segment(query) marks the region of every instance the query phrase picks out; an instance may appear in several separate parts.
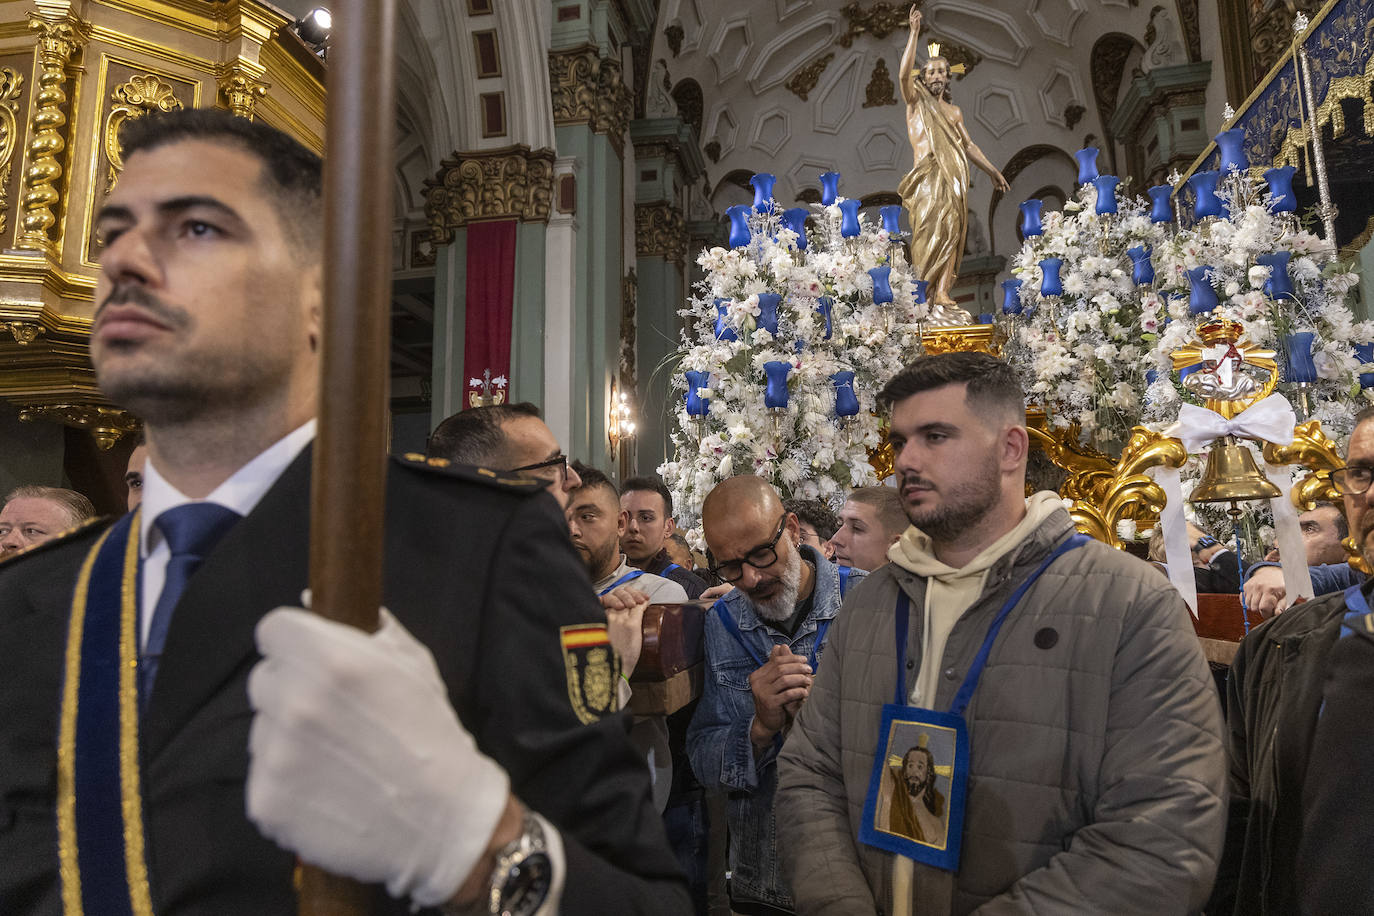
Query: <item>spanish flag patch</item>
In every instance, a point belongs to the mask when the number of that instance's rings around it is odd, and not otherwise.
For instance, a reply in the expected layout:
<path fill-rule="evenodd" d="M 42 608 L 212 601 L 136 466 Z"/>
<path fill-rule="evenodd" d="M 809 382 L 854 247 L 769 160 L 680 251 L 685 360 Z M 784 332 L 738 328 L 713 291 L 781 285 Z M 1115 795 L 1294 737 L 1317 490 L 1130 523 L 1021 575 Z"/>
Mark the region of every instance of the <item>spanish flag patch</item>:
<path fill-rule="evenodd" d="M 564 659 L 570 704 L 580 721 L 585 724 L 591 724 L 616 710 L 615 680 L 619 674 L 619 659 L 611 646 L 606 624 L 584 624 L 560 628 L 560 641 Z"/>

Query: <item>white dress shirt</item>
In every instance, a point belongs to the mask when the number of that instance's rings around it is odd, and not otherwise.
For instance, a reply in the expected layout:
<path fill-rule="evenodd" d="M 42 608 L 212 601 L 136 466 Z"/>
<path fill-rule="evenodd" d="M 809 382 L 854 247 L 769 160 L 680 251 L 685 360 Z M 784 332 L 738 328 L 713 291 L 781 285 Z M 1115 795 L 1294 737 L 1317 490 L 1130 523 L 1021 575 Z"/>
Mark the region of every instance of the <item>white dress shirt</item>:
<path fill-rule="evenodd" d="M 145 464 L 139 535 L 142 578 L 140 591 L 139 648 L 146 644 L 152 621 L 152 615 L 165 582 L 170 549 L 154 522 L 161 513 L 181 505 L 197 502 L 214 503 L 246 516 L 315 436 L 316 421 L 312 419 L 281 439 L 244 465 L 201 501 L 185 496 L 159 474 L 151 457 Z"/>

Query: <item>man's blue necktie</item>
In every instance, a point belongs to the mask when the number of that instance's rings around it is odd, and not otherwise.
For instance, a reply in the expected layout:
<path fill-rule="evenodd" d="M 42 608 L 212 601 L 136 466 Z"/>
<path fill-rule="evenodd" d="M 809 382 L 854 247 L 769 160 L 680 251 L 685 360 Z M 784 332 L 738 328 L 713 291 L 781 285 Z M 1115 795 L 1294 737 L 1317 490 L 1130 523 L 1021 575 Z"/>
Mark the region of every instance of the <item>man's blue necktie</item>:
<path fill-rule="evenodd" d="M 192 576 L 217 543 L 241 517 L 237 512 L 213 503 L 190 503 L 164 511 L 153 521 L 170 548 L 164 584 L 153 611 L 148 636 L 139 660 L 139 690 L 141 707 L 147 707 L 174 609 Z"/>

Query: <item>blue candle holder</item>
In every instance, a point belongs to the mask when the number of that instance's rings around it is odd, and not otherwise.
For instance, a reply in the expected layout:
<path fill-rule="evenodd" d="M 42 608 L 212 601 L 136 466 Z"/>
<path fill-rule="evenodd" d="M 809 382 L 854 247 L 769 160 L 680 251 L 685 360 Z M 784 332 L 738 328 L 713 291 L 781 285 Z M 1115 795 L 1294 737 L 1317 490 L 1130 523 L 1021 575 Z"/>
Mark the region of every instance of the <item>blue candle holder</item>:
<path fill-rule="evenodd" d="M 1312 346 L 1315 335 L 1311 332 L 1296 332 L 1285 336 L 1284 340 L 1286 353 L 1285 370 L 1285 380 L 1290 383 L 1307 384 L 1316 382 L 1318 377 L 1312 354 Z"/>
<path fill-rule="evenodd" d="M 875 304 L 890 304 L 893 300 L 893 295 L 890 284 L 890 273 L 891 269 L 888 265 L 880 267 L 872 268 L 868 271 L 873 283 L 873 300 Z"/>
<path fill-rule="evenodd" d="M 1150 214 L 1151 221 L 1155 223 L 1168 223 L 1173 221 L 1173 213 L 1170 199 L 1174 188 L 1169 185 L 1157 185 L 1149 188 L 1147 192 L 1152 202 Z"/>
<path fill-rule="evenodd" d="M 778 308 L 783 296 L 776 293 L 761 293 L 757 296 L 760 313 L 756 323 L 758 327 L 767 331 L 771 335 L 776 336 L 778 332 Z"/>
<path fill-rule="evenodd" d="M 1002 281 L 1003 298 L 1002 307 L 1003 313 L 1007 315 L 1017 315 L 1022 313 L 1022 305 L 1019 293 L 1023 281 L 1018 277 Z"/>
<path fill-rule="evenodd" d="M 1043 201 L 1039 199 L 1028 199 L 1018 206 L 1021 214 L 1020 229 L 1023 236 L 1028 237 L 1037 236 L 1043 234 L 1043 228 L 1041 220 L 1041 212 L 1043 205 Z"/>
<path fill-rule="evenodd" d="M 1060 274 L 1063 263 L 1062 258 L 1052 257 L 1043 259 L 1038 263 L 1042 271 L 1041 296 L 1062 296 L 1064 291 Z"/>
<path fill-rule="evenodd" d="M 990 325 L 994 323 L 995 317 L 992 313 L 980 313 L 976 319 L 976 323 L 980 325 Z"/>
<path fill-rule="evenodd" d="M 1368 364 L 1374 363 L 1374 342 L 1353 345 L 1356 357 L 1361 363 Z M 1374 372 L 1359 373 L 1359 384 L 1361 388 L 1366 390 L 1374 387 Z"/>
<path fill-rule="evenodd" d="M 918 305 L 923 305 L 927 304 L 927 294 L 929 281 L 923 280 L 914 280 L 912 294 L 914 303 Z"/>
<path fill-rule="evenodd" d="M 902 208 L 900 205 L 887 205 L 879 209 L 882 227 L 890 236 L 895 236 L 901 234 L 900 219 Z"/>
<path fill-rule="evenodd" d="M 787 379 L 792 367 L 791 362 L 775 361 L 769 361 L 764 364 L 764 370 L 766 375 L 765 406 L 774 409 L 784 409 L 788 406 L 789 398 Z"/>
<path fill-rule="evenodd" d="M 1079 186 L 1093 182 L 1100 175 L 1097 162 L 1100 151 L 1097 147 L 1085 147 L 1074 154 L 1078 167 L 1077 182 Z"/>
<path fill-rule="evenodd" d="M 1296 170 L 1294 166 L 1284 166 L 1268 169 L 1263 173 L 1271 198 L 1270 209 L 1274 212 L 1296 212 L 1297 208 L 1296 196 L 1293 189 L 1293 178 Z"/>
<path fill-rule="evenodd" d="M 1224 204 L 1216 194 L 1221 172 L 1216 170 L 1198 172 L 1188 179 L 1188 185 L 1195 193 L 1194 218 L 1221 217 L 1224 213 Z"/>
<path fill-rule="evenodd" d="M 755 191 L 753 207 L 756 211 L 762 213 L 772 209 L 772 201 L 773 189 L 776 179 L 774 175 L 767 173 L 757 173 L 749 180 Z"/>
<path fill-rule="evenodd" d="M 1145 246 L 1136 246 L 1128 249 L 1127 252 L 1133 263 L 1132 282 L 1138 285 L 1147 285 L 1153 283 L 1155 277 L 1155 273 L 1152 263 L 1152 249 Z"/>
<path fill-rule="evenodd" d="M 724 341 L 738 341 L 738 336 L 734 329 L 728 326 L 728 308 L 731 300 L 723 298 L 714 298 L 716 313 L 714 328 L 715 338 Z"/>
<path fill-rule="evenodd" d="M 1114 214 L 1118 212 L 1118 205 L 1116 195 L 1116 189 L 1120 180 L 1118 176 L 1104 175 L 1093 178 L 1092 183 L 1097 192 L 1097 197 L 1095 210 L 1098 215 Z"/>
<path fill-rule="evenodd" d="M 1208 313 L 1215 309 L 1219 303 L 1218 297 L 1211 281 L 1212 268 L 1204 265 L 1184 271 L 1190 285 L 1189 308 L 1190 312 L 1195 315 Z"/>
<path fill-rule="evenodd" d="M 726 209 L 726 215 L 730 222 L 730 227 L 728 243 L 731 248 L 741 248 L 746 247 L 751 243 L 752 235 L 748 222 L 748 217 L 751 208 L 745 205 L 734 205 Z"/>
<path fill-rule="evenodd" d="M 1266 295 L 1273 299 L 1294 298 L 1294 289 L 1288 270 L 1292 253 L 1285 251 L 1256 256 L 1256 263 L 1271 269 L 1269 278 L 1265 282 L 1263 290 Z"/>
<path fill-rule="evenodd" d="M 791 208 L 783 211 L 781 218 L 782 226 L 797 234 L 796 245 L 797 251 L 807 251 L 807 241 L 805 227 L 805 222 L 810 212 L 804 208 Z"/>
<path fill-rule="evenodd" d="M 832 338 L 833 331 L 832 322 L 834 301 L 832 297 L 825 296 L 818 299 L 817 311 L 822 315 L 824 322 L 824 332 L 823 339 L 828 340 Z"/>
<path fill-rule="evenodd" d="M 686 399 L 686 408 L 690 416 L 701 417 L 709 414 L 710 399 L 701 397 L 698 393 L 699 389 L 709 388 L 709 371 L 704 370 L 696 371 L 685 371 L 687 384 Z"/>
<path fill-rule="evenodd" d="M 1220 132 L 1214 139 L 1220 151 L 1220 170 L 1223 174 L 1234 170 L 1243 172 L 1249 169 L 1249 162 L 1244 150 L 1245 132 L 1244 128 L 1234 128 Z"/>
<path fill-rule="evenodd" d="M 831 206 L 836 202 L 838 195 L 838 187 L 841 175 L 838 171 L 829 171 L 819 175 L 822 189 L 821 202 L 823 206 Z"/>
<path fill-rule="evenodd" d="M 841 212 L 841 236 L 845 238 L 852 238 L 860 235 L 860 228 L 858 215 L 862 202 L 857 199 L 845 199 L 839 205 Z"/>
<path fill-rule="evenodd" d="M 851 417 L 856 415 L 860 409 L 854 388 L 854 372 L 846 370 L 836 372 L 829 377 L 834 389 L 836 398 L 835 411 L 837 417 Z"/>

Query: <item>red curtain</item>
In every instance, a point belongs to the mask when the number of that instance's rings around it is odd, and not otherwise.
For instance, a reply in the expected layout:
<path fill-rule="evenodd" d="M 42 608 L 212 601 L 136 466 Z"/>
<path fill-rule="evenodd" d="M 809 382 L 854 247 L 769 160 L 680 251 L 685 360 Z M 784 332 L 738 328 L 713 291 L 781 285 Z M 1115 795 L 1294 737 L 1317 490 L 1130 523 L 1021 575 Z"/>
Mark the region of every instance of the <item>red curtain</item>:
<path fill-rule="evenodd" d="M 493 381 L 492 392 L 507 396 L 509 389 L 494 380 L 509 378 L 511 351 L 514 278 L 517 220 L 470 223 L 467 227 L 466 258 L 466 326 L 463 367 L 468 383 L 464 406 L 469 406 L 469 399 L 474 393 L 481 394 L 481 385 L 473 386 L 471 380 L 482 380 L 486 372 Z"/>

